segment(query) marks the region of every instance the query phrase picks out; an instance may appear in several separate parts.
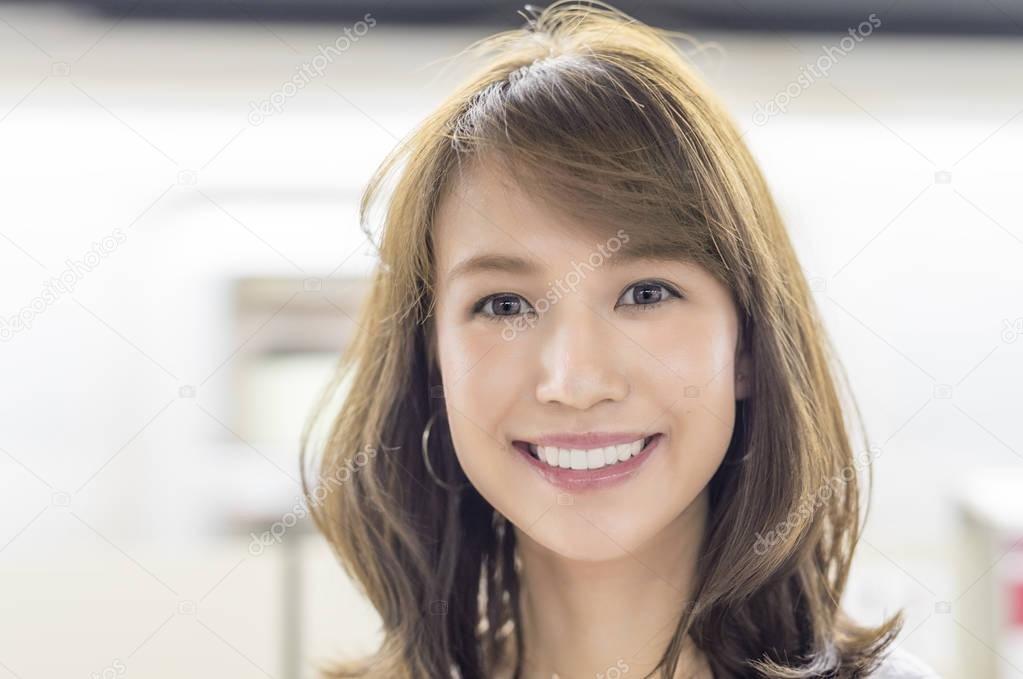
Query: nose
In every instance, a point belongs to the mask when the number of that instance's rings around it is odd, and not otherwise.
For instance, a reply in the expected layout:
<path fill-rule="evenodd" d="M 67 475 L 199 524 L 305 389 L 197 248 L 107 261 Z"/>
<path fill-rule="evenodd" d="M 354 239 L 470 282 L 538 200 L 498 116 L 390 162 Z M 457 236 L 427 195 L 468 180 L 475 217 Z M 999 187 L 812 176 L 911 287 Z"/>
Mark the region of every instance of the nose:
<path fill-rule="evenodd" d="M 597 312 L 582 304 L 574 309 L 566 309 L 570 302 L 562 302 L 561 308 L 548 316 L 540 354 L 542 367 L 541 377 L 536 388 L 536 399 L 542 403 L 557 403 L 579 410 L 587 410 L 604 401 L 622 401 L 629 392 L 629 383 L 621 368 L 624 349 L 618 330 L 608 321 L 599 316 Z"/>

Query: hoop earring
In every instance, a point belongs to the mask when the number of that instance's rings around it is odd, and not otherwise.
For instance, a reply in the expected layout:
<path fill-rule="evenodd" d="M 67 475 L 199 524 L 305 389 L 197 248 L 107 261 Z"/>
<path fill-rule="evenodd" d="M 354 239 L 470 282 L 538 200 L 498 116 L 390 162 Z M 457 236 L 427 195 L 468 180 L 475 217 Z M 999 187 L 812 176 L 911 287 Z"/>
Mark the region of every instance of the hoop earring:
<path fill-rule="evenodd" d="M 424 463 L 427 471 L 430 476 L 435 483 L 450 492 L 458 492 L 464 489 L 468 484 L 464 483 L 454 486 L 440 479 L 435 472 L 431 463 L 429 454 L 428 445 L 429 436 L 432 425 L 437 413 L 436 412 L 431 415 L 423 432 L 422 437 L 422 450 Z"/>

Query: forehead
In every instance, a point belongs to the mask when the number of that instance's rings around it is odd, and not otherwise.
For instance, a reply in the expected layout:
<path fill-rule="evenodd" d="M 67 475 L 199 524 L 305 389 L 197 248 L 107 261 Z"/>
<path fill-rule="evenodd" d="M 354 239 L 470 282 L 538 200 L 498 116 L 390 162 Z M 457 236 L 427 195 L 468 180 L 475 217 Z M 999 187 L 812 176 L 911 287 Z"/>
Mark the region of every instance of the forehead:
<path fill-rule="evenodd" d="M 462 245 L 485 240 L 496 245 L 511 245 L 519 242 L 531 232 L 553 232 L 576 231 L 581 225 L 578 221 L 554 214 L 554 209 L 540 197 L 532 194 L 494 166 L 474 162 L 471 167 L 454 173 L 449 188 L 440 202 L 434 227 L 435 241 L 442 251 L 445 244 Z"/>
<path fill-rule="evenodd" d="M 438 207 L 432 235 L 438 281 L 441 285 L 481 271 L 504 271 L 512 273 L 541 273 L 564 267 L 568 260 L 579 262 L 601 255 L 601 247 L 613 256 L 601 258 L 601 264 L 614 268 L 637 262 L 664 262 L 697 264 L 692 241 L 686 238 L 671 242 L 655 229 L 638 226 L 634 220 L 616 219 L 611 209 L 602 214 L 598 206 L 560 205 L 548 195 L 531 191 L 494 167 L 475 163 L 472 168 L 456 175 Z"/>
<path fill-rule="evenodd" d="M 619 251 L 622 255 L 641 255 L 640 238 L 632 248 L 627 247 L 634 237 L 628 229 L 610 219 L 581 219 L 548 197 L 533 193 L 493 166 L 475 163 L 472 168 L 456 175 L 438 207 L 432 237 L 438 276 L 443 279 L 468 257 L 496 252 L 516 255 L 542 265 L 553 265 L 559 258 L 567 256 L 583 256 L 611 238 L 623 242 Z"/>

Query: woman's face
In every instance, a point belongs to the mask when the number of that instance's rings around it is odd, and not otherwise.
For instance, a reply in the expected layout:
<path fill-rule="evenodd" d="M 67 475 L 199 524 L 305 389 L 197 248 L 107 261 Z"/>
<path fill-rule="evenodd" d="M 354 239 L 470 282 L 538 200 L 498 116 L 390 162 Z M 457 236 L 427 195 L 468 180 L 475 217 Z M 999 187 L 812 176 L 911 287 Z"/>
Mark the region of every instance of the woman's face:
<path fill-rule="evenodd" d="M 629 256 L 629 224 L 607 239 L 595 236 L 530 197 L 492 170 L 476 169 L 464 177 L 440 205 L 436 227 L 436 338 L 449 425 L 460 466 L 483 497 L 531 540 L 565 557 L 591 561 L 620 557 L 686 528 L 687 507 L 702 517 L 707 484 L 723 459 L 733 430 L 736 400 L 746 396 L 748 379 L 736 378 L 737 312 L 727 288 L 702 267 L 673 260 L 634 259 Z M 747 358 L 737 364 L 748 375 Z"/>

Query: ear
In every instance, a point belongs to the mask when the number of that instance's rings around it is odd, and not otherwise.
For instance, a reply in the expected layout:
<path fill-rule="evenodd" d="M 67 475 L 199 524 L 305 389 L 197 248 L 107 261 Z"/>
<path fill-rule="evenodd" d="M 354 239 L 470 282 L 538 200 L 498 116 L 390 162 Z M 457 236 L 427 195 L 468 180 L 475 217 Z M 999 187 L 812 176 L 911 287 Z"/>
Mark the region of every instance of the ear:
<path fill-rule="evenodd" d="M 749 352 L 744 350 L 738 357 L 736 361 L 735 378 L 735 386 L 734 388 L 736 400 L 743 400 L 747 398 L 752 394 L 753 362 Z"/>

